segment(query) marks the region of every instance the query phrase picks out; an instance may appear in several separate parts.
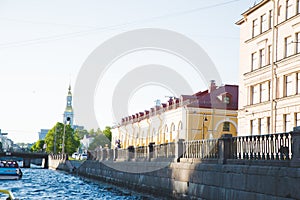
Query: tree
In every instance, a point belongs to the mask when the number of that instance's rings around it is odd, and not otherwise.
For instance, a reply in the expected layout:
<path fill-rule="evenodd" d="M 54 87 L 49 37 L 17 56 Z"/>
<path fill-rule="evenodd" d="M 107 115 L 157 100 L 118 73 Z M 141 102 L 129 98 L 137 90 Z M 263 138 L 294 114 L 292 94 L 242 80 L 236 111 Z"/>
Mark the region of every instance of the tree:
<path fill-rule="evenodd" d="M 35 143 L 34 144 L 31 148 L 30 151 L 35 152 L 39 152 L 43 151 L 43 149 L 45 142 L 44 140 L 39 140 Z"/>
<path fill-rule="evenodd" d="M 74 134 L 74 130 L 72 129 L 70 125 L 65 125 L 61 123 L 57 122 L 55 126 L 47 133 L 45 140 L 45 142 L 47 145 L 46 151 L 49 153 L 60 153 L 62 152 L 64 129 L 65 127 L 65 153 L 69 154 L 70 155 L 75 152 L 78 148 L 80 144 L 80 142 L 79 138 L 77 134 Z"/>
<path fill-rule="evenodd" d="M 76 128 L 75 133 L 80 140 L 83 139 L 84 135 L 87 135 L 88 137 L 89 133 L 88 131 L 84 129 L 82 130 L 77 129 Z"/>
<path fill-rule="evenodd" d="M 109 148 L 111 143 L 110 141 L 104 134 L 100 134 L 95 136 L 93 141 L 90 145 L 88 149 L 91 150 L 95 150 L 96 148 L 102 146 L 100 147 L 105 147 L 107 144 Z"/>
<path fill-rule="evenodd" d="M 112 136 L 111 127 L 107 126 L 106 126 L 103 132 L 103 133 L 109 140 L 110 142 L 112 140 Z"/>

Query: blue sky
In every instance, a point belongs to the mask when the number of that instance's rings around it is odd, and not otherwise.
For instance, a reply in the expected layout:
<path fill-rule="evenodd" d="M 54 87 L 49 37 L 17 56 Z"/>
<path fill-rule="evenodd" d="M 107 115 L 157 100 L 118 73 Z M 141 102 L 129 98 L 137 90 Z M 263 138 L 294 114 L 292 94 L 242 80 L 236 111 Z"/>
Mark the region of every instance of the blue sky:
<path fill-rule="evenodd" d="M 87 1 L 79 0 L 47 0 L 43 1 L 33 0 L 22 1 L 10 0 L 0 0 L 0 92 L 1 96 L 0 105 L 0 127 L 3 132 L 8 132 L 8 137 L 17 142 L 33 142 L 37 140 L 37 133 L 42 128 L 51 128 L 58 121 L 62 121 L 62 115 L 65 107 L 67 90 L 69 83 L 74 86 L 77 75 L 82 65 L 92 51 L 102 43 L 115 35 L 128 31 L 141 28 L 158 28 L 171 30 L 182 34 L 192 39 L 200 45 L 212 59 L 222 78 L 223 84 L 238 84 L 239 42 L 239 28 L 234 23 L 241 18 L 240 14 L 254 4 L 254 0 L 214 0 L 191 0 L 187 1 L 177 0 L 154 0 L 150 1 L 142 0 L 121 0 L 105 1 L 91 0 Z M 129 103 L 129 113 L 147 109 L 152 106 L 155 99 L 167 100 L 164 96 L 170 95 L 170 91 L 154 86 L 155 90 L 146 87 L 135 94 Z M 107 98 L 95 93 L 95 111 L 101 128 L 114 122 L 109 111 L 105 111 L 100 107 L 110 102 L 100 101 Z M 205 90 L 206 86 L 199 81 L 192 82 L 194 91 Z M 139 57 L 133 57 L 125 62 L 134 65 L 139 62 Z M 104 90 L 113 90 L 108 85 Z M 159 59 L 155 55 L 149 58 Z M 187 73 L 187 77 L 194 75 Z M 172 63 L 171 57 L 168 62 Z M 180 61 L 176 62 L 180 66 Z"/>

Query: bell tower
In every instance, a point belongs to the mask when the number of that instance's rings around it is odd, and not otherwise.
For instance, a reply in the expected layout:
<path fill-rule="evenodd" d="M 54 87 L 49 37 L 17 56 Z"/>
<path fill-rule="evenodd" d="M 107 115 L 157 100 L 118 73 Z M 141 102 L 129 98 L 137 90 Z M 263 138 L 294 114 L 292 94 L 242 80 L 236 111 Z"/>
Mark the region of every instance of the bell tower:
<path fill-rule="evenodd" d="M 67 98 L 67 102 L 63 117 L 63 123 L 70 124 L 72 127 L 73 125 L 73 117 L 74 117 L 72 105 L 72 99 L 71 86 L 69 85 Z"/>

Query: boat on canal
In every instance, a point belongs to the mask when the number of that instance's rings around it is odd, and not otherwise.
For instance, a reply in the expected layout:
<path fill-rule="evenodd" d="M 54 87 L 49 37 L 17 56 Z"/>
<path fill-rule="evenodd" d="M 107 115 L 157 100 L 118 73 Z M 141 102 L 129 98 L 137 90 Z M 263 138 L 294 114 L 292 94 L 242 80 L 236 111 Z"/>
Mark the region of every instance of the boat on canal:
<path fill-rule="evenodd" d="M 11 161 L 1 160 L 0 163 L 0 180 L 18 180 L 22 178 L 22 172 L 17 162 L 18 161 Z"/>

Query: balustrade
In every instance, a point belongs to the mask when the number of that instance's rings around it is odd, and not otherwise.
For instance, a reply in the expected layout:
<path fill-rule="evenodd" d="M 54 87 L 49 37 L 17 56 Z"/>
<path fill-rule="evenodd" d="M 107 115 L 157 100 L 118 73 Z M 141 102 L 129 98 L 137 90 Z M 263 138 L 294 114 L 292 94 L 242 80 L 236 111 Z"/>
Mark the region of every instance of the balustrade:
<path fill-rule="evenodd" d="M 149 161 L 158 159 L 159 160 L 169 158 L 176 158 L 173 160 L 179 162 L 180 158 L 189 159 L 195 159 L 218 160 L 218 163 L 225 164 L 227 159 L 234 160 L 292 160 L 293 156 L 297 157 L 296 161 L 297 163 L 300 157 L 300 150 L 295 155 L 297 145 L 300 146 L 299 141 L 300 139 L 296 140 L 294 137 L 300 137 L 298 132 L 291 132 L 289 133 L 285 133 L 265 135 L 244 136 L 236 137 L 231 137 L 231 135 L 224 135 L 224 137 L 217 139 L 198 140 L 190 141 L 183 141 L 181 140 L 176 143 L 169 143 L 156 145 L 151 143 L 149 146 L 143 146 L 135 147 L 131 146 L 126 149 L 119 149 L 111 150 L 104 148 L 91 153 L 93 159 L 101 160 L 113 160 L 122 161 L 126 160 L 128 161 L 147 160 Z"/>
<path fill-rule="evenodd" d="M 248 136 L 236 137 L 232 138 L 232 159 L 244 159 L 267 160 L 281 160 L 292 159 L 292 137 L 291 133 L 281 133 L 279 134 L 266 135 Z"/>

